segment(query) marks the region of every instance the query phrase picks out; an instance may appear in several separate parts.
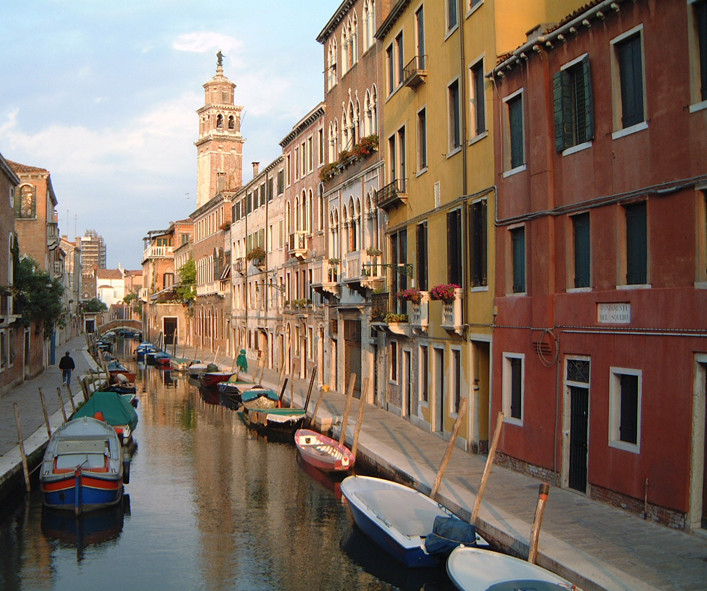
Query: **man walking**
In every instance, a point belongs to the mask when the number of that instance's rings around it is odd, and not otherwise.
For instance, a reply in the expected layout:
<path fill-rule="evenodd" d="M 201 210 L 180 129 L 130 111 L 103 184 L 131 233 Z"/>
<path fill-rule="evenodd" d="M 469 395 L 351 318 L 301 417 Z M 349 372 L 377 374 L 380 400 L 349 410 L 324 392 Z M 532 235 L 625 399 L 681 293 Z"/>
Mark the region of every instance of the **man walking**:
<path fill-rule="evenodd" d="M 60 359 L 59 367 L 62 371 L 62 377 L 64 385 L 70 385 L 72 370 L 75 369 L 75 363 L 70 354 L 68 350 L 63 358 Z"/>

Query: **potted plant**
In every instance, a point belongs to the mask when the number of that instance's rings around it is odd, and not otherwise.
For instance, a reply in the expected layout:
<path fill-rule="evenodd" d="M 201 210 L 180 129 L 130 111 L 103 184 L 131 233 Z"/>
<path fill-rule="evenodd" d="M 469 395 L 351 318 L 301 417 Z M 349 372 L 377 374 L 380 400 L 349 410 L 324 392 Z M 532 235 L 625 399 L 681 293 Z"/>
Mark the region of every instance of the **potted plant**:
<path fill-rule="evenodd" d="M 433 300 L 440 300 L 448 302 L 454 300 L 455 296 L 455 290 L 460 288 L 455 284 L 441 284 L 433 287 L 430 291 L 430 298 Z"/>
<path fill-rule="evenodd" d="M 260 261 L 264 260 L 266 253 L 262 247 L 255 247 L 249 251 L 246 255 L 246 260 L 260 260 Z"/>
<path fill-rule="evenodd" d="M 223 222 L 225 223 L 221 224 L 220 228 L 222 231 L 226 231 L 230 229 L 231 225 L 231 222 Z"/>
<path fill-rule="evenodd" d="M 408 318 L 407 314 L 387 313 L 384 319 L 386 323 L 390 324 L 393 323 L 403 323 L 408 322 Z"/>
<path fill-rule="evenodd" d="M 400 300 L 407 301 L 414 303 L 420 303 L 422 298 L 422 294 L 420 290 L 416 288 L 409 288 L 402 291 L 398 292 L 397 296 Z"/>
<path fill-rule="evenodd" d="M 367 255 L 372 257 L 376 256 L 380 256 L 383 252 L 381 250 L 375 247 L 371 246 L 366 251 Z"/>
<path fill-rule="evenodd" d="M 369 156 L 378 149 L 379 142 L 378 137 L 376 134 L 362 137 L 359 142 L 353 148 L 353 152 L 356 157 L 361 158 Z"/>

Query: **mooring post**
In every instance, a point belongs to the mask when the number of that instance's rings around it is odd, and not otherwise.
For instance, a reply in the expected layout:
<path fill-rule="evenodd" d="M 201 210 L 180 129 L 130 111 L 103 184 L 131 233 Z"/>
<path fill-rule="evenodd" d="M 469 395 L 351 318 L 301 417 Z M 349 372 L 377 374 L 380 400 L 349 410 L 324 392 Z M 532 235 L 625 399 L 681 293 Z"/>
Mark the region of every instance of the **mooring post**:
<path fill-rule="evenodd" d="M 493 437 L 492 443 L 486 462 L 480 485 L 476 497 L 471 519 L 471 523 L 475 525 L 482 501 L 488 479 L 490 475 L 494 460 L 497 446 L 503 424 L 504 414 L 503 412 L 498 412 L 496 427 Z"/>
<path fill-rule="evenodd" d="M 46 403 L 42 389 L 38 387 L 42 407 L 45 423 L 47 431 L 48 437 L 51 438 L 51 429 L 47 410 Z"/>
<path fill-rule="evenodd" d="M 75 414 L 76 408 L 75 403 L 73 399 L 73 397 L 70 386 L 67 383 L 67 388 L 72 410 Z M 57 391 L 62 392 L 61 391 L 60 387 L 57 387 Z"/>
<path fill-rule="evenodd" d="M 18 443 L 20 450 L 22 461 L 23 470 L 26 488 L 26 492 L 30 492 L 31 488 L 30 481 L 28 464 L 24 446 L 21 423 L 18 404 L 13 401 L 13 407 L 16 421 L 18 436 Z"/>
<path fill-rule="evenodd" d="M 462 398 L 461 405 L 454 425 L 452 434 L 448 444 L 447 448 L 436 477 L 430 496 L 430 498 L 435 499 L 441 485 L 442 479 L 445 471 L 451 458 L 451 455 L 454 448 L 456 439 L 464 416 L 466 412 L 467 400 L 466 398 Z"/>
<path fill-rule="evenodd" d="M 539 538 L 544 512 L 548 497 L 550 485 L 546 483 L 539 484 L 539 493 L 534 520 L 532 525 L 530 539 L 530 547 L 528 561 L 529 562 L 534 564 L 537 556 Z"/>
<path fill-rule="evenodd" d="M 311 376 L 308 388 L 304 406 L 305 416 L 309 404 L 313 387 L 314 382 L 316 378 L 317 370 L 316 364 L 312 369 Z"/>
<path fill-rule="evenodd" d="M 339 442 L 343 444 L 345 443 L 347 423 L 353 396 L 353 392 L 355 384 L 357 377 L 355 373 L 350 374 L 349 382 L 347 392 L 347 400 L 344 414 L 342 422 L 341 432 Z"/>
<path fill-rule="evenodd" d="M 353 456 L 356 456 L 360 432 L 362 425 L 364 412 L 367 398 L 368 398 L 373 381 L 368 378 L 364 379 L 364 393 L 361 397 L 358 418 L 354 434 L 352 449 Z"/>
<path fill-rule="evenodd" d="M 67 420 L 66 409 L 65 411 L 64 403 L 62 397 L 60 388 L 57 388 L 57 393 L 64 422 L 68 421 Z"/>
<path fill-rule="evenodd" d="M 325 393 L 328 391 L 328 386 L 322 386 L 320 391 L 320 395 L 315 406 L 312 416 L 309 422 L 310 427 L 315 426 L 315 419 L 317 415 L 319 408 Z"/>

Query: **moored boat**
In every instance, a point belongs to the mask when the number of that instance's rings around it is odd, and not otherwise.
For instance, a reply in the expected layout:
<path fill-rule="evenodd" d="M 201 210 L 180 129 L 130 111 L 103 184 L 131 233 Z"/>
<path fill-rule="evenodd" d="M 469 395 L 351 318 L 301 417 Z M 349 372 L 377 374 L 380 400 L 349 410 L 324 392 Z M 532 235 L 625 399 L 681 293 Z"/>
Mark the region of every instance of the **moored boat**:
<path fill-rule="evenodd" d="M 307 429 L 300 429 L 295 432 L 294 441 L 303 460 L 322 471 L 327 472 L 342 473 L 347 471 L 355 465 L 355 457 L 350 449 L 343 444 L 321 433 Z"/>
<path fill-rule="evenodd" d="M 122 500 L 123 490 L 123 481 L 128 482 L 129 468 L 123 461 L 123 450 L 115 429 L 102 421 L 87 416 L 66 422 L 53 433 L 45 452 L 41 466 L 39 478 L 43 502 L 46 506 L 58 509 L 73 510 L 77 515 L 83 512 L 114 505 Z"/>
<path fill-rule="evenodd" d="M 247 425 L 264 434 L 276 438 L 288 440 L 293 437 L 294 432 L 302 425 L 306 416 L 306 412 L 302 409 L 288 408 L 269 408 L 264 409 L 256 408 L 250 409 L 244 405 L 241 416 Z"/>
<path fill-rule="evenodd" d="M 451 552 L 447 562 L 447 571 L 451 580 L 460 591 L 478 591 L 526 589 L 541 591 L 564 591 L 578 588 L 565 579 L 539 566 L 511 556 L 474 547 L 459 546 Z"/>
<path fill-rule="evenodd" d="M 356 525 L 373 541 L 406 566 L 416 568 L 432 567 L 438 565 L 438 556 L 428 551 L 426 540 L 433 534 L 437 522 L 449 520 L 466 530 L 465 540 L 471 539 L 470 544 L 489 546 L 475 531 L 474 527 L 459 519 L 439 503 L 421 492 L 390 480 L 364 476 L 348 476 L 342 483 L 341 489 L 351 511 Z"/>
<path fill-rule="evenodd" d="M 261 385 L 257 385 L 241 392 L 240 396 L 242 404 L 249 409 L 266 409 L 275 408 L 279 405 L 280 399 L 276 392 L 272 389 L 266 388 Z"/>
<path fill-rule="evenodd" d="M 123 443 L 128 443 L 138 423 L 138 416 L 133 404 L 134 394 L 122 394 L 111 391 L 96 391 L 74 414 L 71 418 L 95 417 L 96 413 L 101 413 L 103 420 L 114 428 Z"/>
<path fill-rule="evenodd" d="M 200 376 L 201 386 L 209 388 L 216 388 L 219 383 L 227 381 L 234 373 L 230 371 L 225 371 L 218 369 L 208 369 Z"/>

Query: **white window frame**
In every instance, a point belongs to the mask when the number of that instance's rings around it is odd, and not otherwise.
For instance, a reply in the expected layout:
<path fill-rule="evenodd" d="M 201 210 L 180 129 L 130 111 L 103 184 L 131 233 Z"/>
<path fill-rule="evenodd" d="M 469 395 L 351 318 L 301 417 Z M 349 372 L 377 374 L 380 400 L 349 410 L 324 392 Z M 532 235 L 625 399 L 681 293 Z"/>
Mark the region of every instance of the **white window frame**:
<path fill-rule="evenodd" d="M 609 419 L 608 442 L 609 446 L 629 452 L 633 453 L 640 454 L 641 438 L 642 392 L 642 370 L 611 366 L 610 371 L 609 398 Z M 620 375 L 632 375 L 638 377 L 637 421 L 637 435 L 635 444 L 620 440 L 621 408 L 621 390 Z"/>
<path fill-rule="evenodd" d="M 503 352 L 503 359 L 502 388 L 502 403 L 504 415 L 504 422 L 519 426 L 523 426 L 524 418 L 525 390 L 524 392 L 525 376 L 525 354 L 521 353 Z M 521 414 L 520 418 L 511 416 L 512 376 L 510 359 L 521 359 Z"/>

